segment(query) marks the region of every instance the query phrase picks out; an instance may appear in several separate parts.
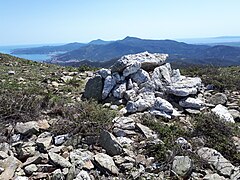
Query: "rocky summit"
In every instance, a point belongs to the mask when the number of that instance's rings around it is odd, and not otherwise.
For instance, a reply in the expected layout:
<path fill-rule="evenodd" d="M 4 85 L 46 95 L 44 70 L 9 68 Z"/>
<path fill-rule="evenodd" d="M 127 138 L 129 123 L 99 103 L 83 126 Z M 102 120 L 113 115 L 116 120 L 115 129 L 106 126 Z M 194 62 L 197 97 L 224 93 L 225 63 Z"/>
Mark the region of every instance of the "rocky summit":
<path fill-rule="evenodd" d="M 144 51 L 143 53 L 122 56 L 110 69 L 85 70 L 81 67 L 77 68 L 67 68 L 28 61 L 0 54 L 0 88 L 0 180 L 92 180 L 99 179 L 104 180 L 147 179 L 160 180 L 170 179 L 209 180 L 220 179 L 236 180 L 240 179 L 240 93 L 239 89 L 227 89 L 221 90 L 213 88 L 219 84 L 216 78 L 212 81 L 206 81 L 207 74 L 193 72 L 190 78 L 186 72 L 171 68 L 171 64 L 167 63 L 168 54 L 152 54 Z M 232 82 L 232 78 L 227 81 Z"/>
<path fill-rule="evenodd" d="M 127 113 L 144 112 L 148 112 L 153 115 L 158 116 L 163 116 L 169 118 L 181 115 L 182 108 L 197 110 L 199 110 L 205 107 L 204 99 L 198 98 L 198 93 L 204 89 L 200 78 L 196 77 L 188 77 L 181 75 L 179 69 L 172 69 L 170 64 L 166 62 L 168 55 L 155 53 L 155 54 L 146 52 L 142 53 L 123 56 L 109 69 L 100 69 L 88 82 L 85 88 L 85 98 L 94 98 L 101 101 L 115 103 L 118 105 L 123 104 L 127 106 L 122 111 Z M 176 107 L 177 103 L 181 108 Z"/>

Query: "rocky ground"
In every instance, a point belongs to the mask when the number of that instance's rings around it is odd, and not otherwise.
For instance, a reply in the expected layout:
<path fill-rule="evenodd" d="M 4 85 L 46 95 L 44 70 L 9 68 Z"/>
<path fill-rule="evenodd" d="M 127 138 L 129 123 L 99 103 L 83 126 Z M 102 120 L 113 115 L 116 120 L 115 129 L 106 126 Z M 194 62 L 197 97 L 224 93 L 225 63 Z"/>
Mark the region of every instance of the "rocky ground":
<path fill-rule="evenodd" d="M 5 55 L 0 55 L 1 74 L 0 107 L 1 131 L 0 142 L 0 179 L 6 180 L 13 179 L 53 179 L 57 180 L 66 179 L 70 180 L 113 179 L 207 179 L 240 179 L 240 135 L 239 131 L 240 113 L 240 89 L 226 89 L 221 92 L 216 89 L 217 84 L 204 84 L 199 77 L 190 77 L 181 75 L 180 71 L 172 69 L 170 64 L 166 63 L 167 55 L 159 54 L 142 53 L 123 57 L 110 69 L 101 69 L 94 73 L 83 69 L 67 68 L 51 65 L 37 63 Z M 99 103 L 87 99 L 96 99 Z"/>

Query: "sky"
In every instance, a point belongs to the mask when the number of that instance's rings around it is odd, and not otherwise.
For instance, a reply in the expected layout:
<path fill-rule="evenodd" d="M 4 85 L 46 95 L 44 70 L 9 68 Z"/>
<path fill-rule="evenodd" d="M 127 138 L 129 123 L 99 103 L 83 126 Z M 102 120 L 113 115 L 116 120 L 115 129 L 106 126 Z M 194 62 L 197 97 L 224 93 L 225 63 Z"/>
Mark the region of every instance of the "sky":
<path fill-rule="evenodd" d="M 170 39 L 195 38 L 225 36 L 240 36 L 240 25 L 239 21 L 240 15 L 240 0 L 0 0 L 0 45 L 42 44 L 51 43 L 88 42 L 95 39 L 113 40 L 122 39 L 127 36 L 132 36 L 147 39 Z"/>

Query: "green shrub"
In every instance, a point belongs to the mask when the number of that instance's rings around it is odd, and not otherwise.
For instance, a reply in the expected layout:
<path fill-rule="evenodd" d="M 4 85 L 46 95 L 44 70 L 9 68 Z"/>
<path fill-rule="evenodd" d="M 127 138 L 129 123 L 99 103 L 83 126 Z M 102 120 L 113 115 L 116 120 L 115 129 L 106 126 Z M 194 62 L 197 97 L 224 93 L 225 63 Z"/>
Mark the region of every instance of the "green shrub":
<path fill-rule="evenodd" d="M 181 69 L 181 73 L 184 75 L 191 76 L 197 76 L 201 78 L 205 85 L 210 84 L 214 85 L 215 89 L 219 91 L 230 90 L 240 90 L 240 78 L 239 74 L 240 72 L 240 68 L 239 66 L 227 67 L 223 67 L 205 66 L 196 66 L 192 67 L 186 68 Z"/>
<path fill-rule="evenodd" d="M 203 137 L 205 141 L 205 146 L 208 147 L 215 149 L 220 152 L 223 156 L 235 164 L 239 164 L 240 160 L 240 154 L 237 150 L 233 142 L 232 136 L 240 136 L 239 128 L 235 125 L 220 120 L 218 116 L 208 113 L 210 114 L 203 114 L 197 115 L 192 117 L 195 124 L 194 132 L 192 134 L 193 137 Z"/>
<path fill-rule="evenodd" d="M 86 65 L 82 65 L 78 67 L 78 71 L 80 72 L 91 71 L 96 71 L 97 69 L 97 68 Z"/>
<path fill-rule="evenodd" d="M 74 104 L 66 105 L 60 103 L 53 108 L 51 112 L 52 115 L 60 115 L 61 117 L 57 123 L 52 126 L 53 127 L 52 132 L 55 134 L 69 133 L 74 134 L 79 134 L 79 133 L 83 135 L 89 134 L 93 134 L 97 135 L 100 131 L 102 129 L 110 129 L 111 127 L 111 123 L 112 119 L 116 116 L 116 112 L 108 108 L 104 108 L 101 104 L 99 104 L 95 101 L 90 100 L 88 101 L 82 101 Z"/>
<path fill-rule="evenodd" d="M 182 137 L 186 138 L 188 133 L 184 131 L 177 122 L 173 122 L 172 124 L 168 124 L 162 123 L 167 120 L 164 118 L 157 119 L 155 118 L 150 118 L 149 117 L 141 119 L 144 125 L 155 131 L 158 135 L 161 141 L 162 140 L 164 144 L 160 143 L 155 145 L 151 145 L 147 147 L 146 151 L 150 156 L 154 156 L 157 160 L 163 164 L 168 163 L 172 160 L 167 155 L 169 150 L 173 152 L 173 150 L 175 154 L 182 153 L 179 151 L 179 147 L 177 147 L 175 142 L 177 138 Z"/>
<path fill-rule="evenodd" d="M 6 124 L 10 122 L 15 122 L 19 121 L 23 122 L 26 121 L 35 120 L 39 115 L 41 108 L 42 108 L 43 98 L 42 96 L 36 95 L 21 91 L 16 91 L 12 92 L 0 93 L 0 119 L 1 123 L 5 123 Z"/>

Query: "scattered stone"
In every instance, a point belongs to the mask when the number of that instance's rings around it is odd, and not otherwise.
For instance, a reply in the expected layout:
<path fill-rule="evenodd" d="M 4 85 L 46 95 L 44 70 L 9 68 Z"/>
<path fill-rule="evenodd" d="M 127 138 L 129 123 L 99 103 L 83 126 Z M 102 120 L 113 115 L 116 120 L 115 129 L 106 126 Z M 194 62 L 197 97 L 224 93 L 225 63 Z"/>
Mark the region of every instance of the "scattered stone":
<path fill-rule="evenodd" d="M 5 159 L 0 161 L 0 167 L 4 169 L 4 170 L 0 175 L 0 179 L 3 180 L 8 180 L 12 179 L 17 168 L 21 166 L 22 163 L 16 158 L 11 156 L 9 156 L 9 157 Z"/>
<path fill-rule="evenodd" d="M 225 180 L 226 178 L 217 174 L 218 173 L 213 173 L 215 174 L 208 174 L 202 178 L 204 179 L 202 180 Z"/>
<path fill-rule="evenodd" d="M 18 176 L 13 180 L 29 180 L 29 178 L 25 176 Z"/>
<path fill-rule="evenodd" d="M 11 71 L 13 70 L 9 71 L 8 70 L 8 75 L 15 75 L 15 71 Z"/>
<path fill-rule="evenodd" d="M 215 105 L 222 104 L 222 105 L 226 104 L 227 100 L 227 96 L 225 94 L 221 93 L 218 93 L 214 94 L 214 95 L 210 97 L 209 102 L 210 103 Z"/>
<path fill-rule="evenodd" d="M 51 127 L 50 126 L 47 120 L 40 120 L 38 121 L 37 122 L 37 126 L 38 126 L 40 130 L 47 130 Z"/>
<path fill-rule="evenodd" d="M 2 151 L 0 151 L 0 160 L 5 159 L 9 156 L 8 155 L 6 152 Z"/>
<path fill-rule="evenodd" d="M 229 112 L 232 116 L 236 122 L 240 122 L 240 112 L 238 110 L 232 109 L 227 110 L 229 111 Z"/>
<path fill-rule="evenodd" d="M 36 143 L 40 152 L 43 152 L 47 150 L 51 144 L 52 142 L 52 134 L 48 132 L 43 132 L 43 133 L 39 135 L 37 141 L 36 139 Z"/>
<path fill-rule="evenodd" d="M 94 157 L 93 153 L 92 153 L 89 151 L 78 149 L 76 149 L 71 152 L 70 153 L 70 160 L 73 165 L 78 169 L 82 169 L 83 168 L 89 169 L 89 170 L 94 168 L 93 163 L 92 165 L 91 160 L 93 160 L 93 155 Z"/>
<path fill-rule="evenodd" d="M 91 180 L 91 178 L 88 173 L 87 171 L 81 170 L 77 176 L 74 180 Z"/>
<path fill-rule="evenodd" d="M 32 174 L 39 169 L 37 167 L 35 164 L 31 164 L 27 166 L 24 168 L 24 170 L 27 175 L 31 175 Z"/>
<path fill-rule="evenodd" d="M 232 116 L 226 107 L 220 104 L 218 105 L 214 108 L 212 110 L 213 114 L 214 113 L 218 116 L 223 120 L 227 122 L 235 123 L 233 116 Z"/>
<path fill-rule="evenodd" d="M 60 169 L 56 169 L 53 173 L 52 171 L 52 180 L 64 180 L 65 178 L 61 170 Z"/>
<path fill-rule="evenodd" d="M 240 137 L 238 137 L 234 136 L 233 138 L 232 136 L 233 142 L 237 150 L 237 152 L 239 152 L 240 154 Z"/>
<path fill-rule="evenodd" d="M 39 154 L 40 155 L 36 155 L 32 157 L 30 157 L 23 163 L 23 167 L 27 166 L 31 164 L 39 164 L 43 159 L 43 157 Z"/>
<path fill-rule="evenodd" d="M 62 134 L 64 135 L 59 135 L 54 137 L 54 144 L 57 145 L 62 145 L 65 141 L 69 139 L 69 134 Z"/>
<path fill-rule="evenodd" d="M 109 132 L 105 131 L 102 131 L 100 135 L 99 142 L 99 143 L 107 152 L 107 154 L 112 155 L 112 156 L 121 154 L 123 152 L 123 148 L 122 147 L 119 143 L 117 139 L 116 139 L 114 135 Z"/>
<path fill-rule="evenodd" d="M 118 117 L 113 120 L 114 124 L 114 128 L 115 127 L 127 130 L 134 130 L 135 128 L 135 123 L 133 119 L 129 117 Z"/>
<path fill-rule="evenodd" d="M 57 88 L 59 85 L 59 83 L 55 81 L 52 81 L 51 83 L 53 87 Z"/>
<path fill-rule="evenodd" d="M 213 165 L 216 170 L 222 175 L 230 177 L 232 173 L 234 170 L 234 166 L 226 159 L 217 151 L 214 149 L 205 147 L 201 147 L 197 152 L 197 153 L 200 157 L 201 158 L 206 161 L 210 164 Z"/>
<path fill-rule="evenodd" d="M 173 162 L 172 166 L 172 170 L 177 174 L 182 177 L 186 177 L 187 175 L 191 173 L 192 167 L 192 160 L 187 156 L 175 156 Z"/>
<path fill-rule="evenodd" d="M 154 132 L 154 131 L 149 128 L 148 127 L 143 125 L 139 123 L 136 123 L 136 127 L 143 133 L 146 138 L 150 139 L 153 138 L 151 139 L 156 139 L 157 137 L 157 136 Z"/>
<path fill-rule="evenodd" d="M 118 175 L 119 171 L 114 162 L 112 158 L 113 157 L 111 157 L 106 154 L 102 153 L 99 153 L 94 156 L 94 159 L 98 168 L 104 173 L 108 172 L 109 173 L 113 174 Z"/>
<path fill-rule="evenodd" d="M 22 144 L 18 147 L 16 148 L 18 157 L 21 161 L 21 159 L 26 159 L 35 155 L 36 151 L 36 145 L 35 143 L 30 141 L 31 142 L 27 142 Z"/>
<path fill-rule="evenodd" d="M 30 134 L 30 135 L 39 132 L 39 127 L 36 121 L 31 121 L 24 123 L 20 122 L 16 124 L 15 131 L 18 133 L 25 135 Z"/>
<path fill-rule="evenodd" d="M 50 159 L 54 164 L 59 166 L 63 168 L 68 168 L 72 166 L 70 162 L 61 156 L 55 153 L 49 152 L 48 154 Z"/>
<path fill-rule="evenodd" d="M 179 105 L 185 108 L 199 109 L 203 107 L 204 106 L 204 102 L 202 100 L 194 98 L 189 97 L 184 99 L 183 99 L 179 101 Z"/>

